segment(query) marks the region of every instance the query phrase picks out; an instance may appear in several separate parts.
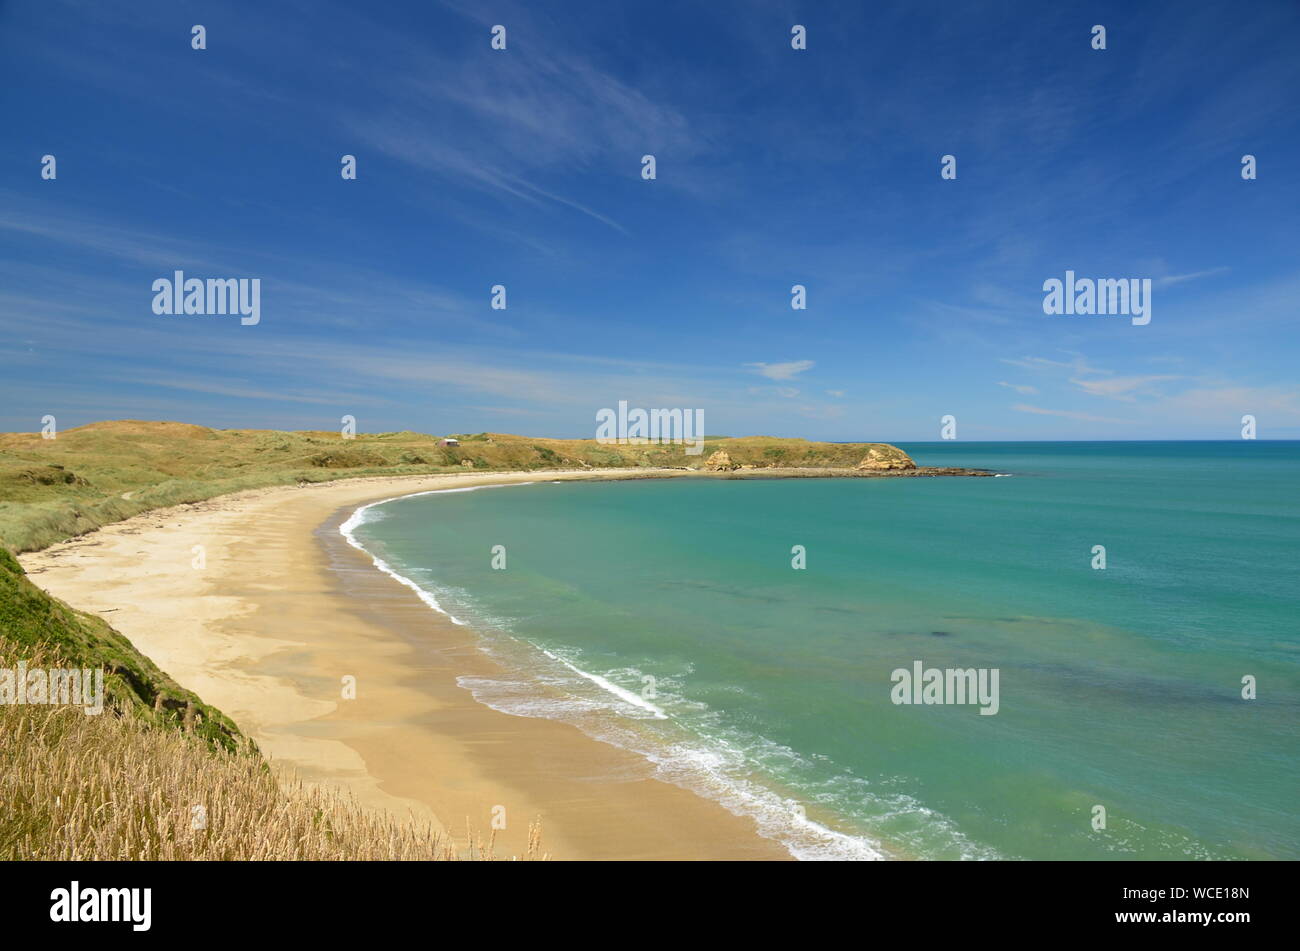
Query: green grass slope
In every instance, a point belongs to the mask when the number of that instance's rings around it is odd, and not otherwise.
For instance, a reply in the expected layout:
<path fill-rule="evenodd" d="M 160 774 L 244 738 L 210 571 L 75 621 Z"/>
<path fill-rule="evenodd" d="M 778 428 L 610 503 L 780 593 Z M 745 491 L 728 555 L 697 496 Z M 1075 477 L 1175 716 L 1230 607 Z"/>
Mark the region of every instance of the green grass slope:
<path fill-rule="evenodd" d="M 59 667 L 77 669 L 103 669 L 105 711 L 132 717 L 148 725 L 189 730 L 212 744 L 233 751 L 244 743 L 236 726 L 223 714 L 177 684 L 132 645 L 130 641 L 97 616 L 75 610 L 33 585 L 12 553 L 0 547 L 0 646 L 8 657 L 22 659 L 38 655 L 54 659 Z"/>

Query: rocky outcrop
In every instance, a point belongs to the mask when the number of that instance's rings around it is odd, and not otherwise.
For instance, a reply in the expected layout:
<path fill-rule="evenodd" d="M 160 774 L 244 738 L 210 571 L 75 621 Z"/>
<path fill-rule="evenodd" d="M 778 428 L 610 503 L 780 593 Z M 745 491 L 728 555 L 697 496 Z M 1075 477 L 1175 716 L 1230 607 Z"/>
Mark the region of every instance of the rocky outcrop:
<path fill-rule="evenodd" d="M 728 453 L 724 450 L 717 450 L 705 460 L 704 468 L 709 471 L 731 471 L 739 468 L 738 464 L 734 463 L 731 459 Z"/>
<path fill-rule="evenodd" d="M 893 446 L 883 445 L 870 448 L 866 456 L 855 468 L 859 470 L 896 470 L 915 469 L 917 464 L 905 453 Z"/>

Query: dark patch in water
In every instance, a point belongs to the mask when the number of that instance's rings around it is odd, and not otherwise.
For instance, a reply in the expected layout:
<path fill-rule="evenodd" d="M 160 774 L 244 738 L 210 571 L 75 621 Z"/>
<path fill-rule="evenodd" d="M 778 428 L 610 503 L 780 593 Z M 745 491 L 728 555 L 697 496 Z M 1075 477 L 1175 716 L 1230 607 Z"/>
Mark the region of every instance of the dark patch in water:
<path fill-rule="evenodd" d="M 950 632 L 944 631 L 931 631 L 931 636 L 943 637 L 950 636 Z"/>
<path fill-rule="evenodd" d="M 675 586 L 693 588 L 713 593 L 721 594 L 740 599 L 753 600 L 768 603 L 781 603 L 791 600 L 788 598 L 775 596 L 763 591 L 756 592 L 752 589 L 731 585 L 718 584 L 706 581 L 684 580 L 666 580 L 660 583 L 660 587 L 668 588 Z"/>

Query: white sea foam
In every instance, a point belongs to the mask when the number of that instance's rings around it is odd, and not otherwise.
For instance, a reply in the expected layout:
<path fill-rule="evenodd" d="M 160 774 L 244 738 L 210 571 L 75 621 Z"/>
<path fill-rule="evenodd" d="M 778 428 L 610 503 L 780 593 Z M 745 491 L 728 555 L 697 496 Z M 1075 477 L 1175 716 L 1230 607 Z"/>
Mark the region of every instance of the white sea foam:
<path fill-rule="evenodd" d="M 537 684 L 521 680 L 460 677 L 457 682 L 470 691 L 476 700 L 496 710 L 518 716 L 563 720 L 576 726 L 594 739 L 638 753 L 653 767 L 653 776 L 716 802 L 735 815 L 753 819 L 760 834 L 778 842 L 799 860 L 879 860 L 887 857 L 878 844 L 866 837 L 844 834 L 808 818 L 796 807 L 796 802 L 742 775 L 753 767 L 743 750 L 718 737 L 669 741 L 637 729 L 634 724 L 612 717 L 592 714 L 619 712 L 618 706 L 569 695 L 562 697 L 539 697 Z M 603 678 L 596 679 L 560 658 L 554 658 L 594 683 L 608 682 Z"/>
<path fill-rule="evenodd" d="M 351 546 L 367 555 L 378 569 L 414 591 L 426 605 L 446 616 L 454 623 L 463 626 L 467 623 L 454 616 L 441 605 L 434 594 L 397 571 L 385 561 L 369 551 L 356 540 L 355 530 L 369 520 L 369 512 L 379 506 L 401 499 L 413 498 L 426 495 L 445 494 L 468 492 L 486 488 L 497 488 L 512 485 L 533 485 L 533 481 L 498 485 L 485 485 L 422 491 L 392 497 L 364 505 L 355 510 L 339 527 L 339 532 Z"/>
<path fill-rule="evenodd" d="M 457 683 L 469 690 L 478 702 L 510 715 L 561 720 L 575 726 L 594 739 L 638 753 L 653 767 L 653 776 L 716 802 L 733 814 L 753 819 L 761 835 L 781 843 L 793 857 L 802 860 L 879 860 L 888 857 L 879 843 L 866 836 L 845 834 L 807 817 L 799 803 L 837 813 L 846 801 L 860 805 L 861 819 L 908 817 L 920 821 L 945 842 L 945 853 L 962 858 L 990 858 L 993 854 L 970 844 L 943 818 L 906 796 L 877 794 L 865 780 L 843 775 L 811 787 L 802 782 L 812 771 L 812 763 L 792 749 L 762 737 L 725 730 L 720 713 L 671 691 L 675 679 L 659 676 L 656 686 L 667 724 L 651 727 L 661 717 L 629 716 L 625 689 L 612 682 L 614 677 L 633 682 L 641 681 L 643 672 L 632 666 L 602 676 L 592 675 L 568 657 L 536 647 L 553 666 L 540 657 L 528 666 L 527 678 L 459 677 Z M 794 777 L 794 785 L 805 787 L 796 800 L 753 778 L 756 766 L 766 774 Z M 614 686 L 618 691 L 580 694 L 583 683 Z M 576 681 L 565 672 L 576 673 L 582 680 Z"/>
<path fill-rule="evenodd" d="M 654 776 L 714 801 L 736 815 L 753 819 L 761 835 L 779 842 L 798 860 L 880 860 L 888 857 L 879 843 L 867 837 L 842 833 L 806 817 L 794 801 L 747 777 L 754 772 L 755 759 L 800 764 L 807 762 L 793 750 L 760 737 L 743 737 L 734 742 L 717 732 L 701 737 L 664 708 L 671 707 L 696 714 L 704 705 L 676 697 L 665 697 L 663 707 L 551 650 L 523 641 L 516 641 L 522 648 L 534 650 L 600 690 L 595 697 L 559 670 L 546 671 L 543 664 L 529 666 L 529 679 L 458 677 L 456 681 L 480 703 L 510 715 L 569 721 L 597 740 L 638 753 L 653 766 Z M 363 547 L 355 537 L 356 529 L 374 517 L 367 513 L 391 501 L 419 496 L 473 491 L 498 485 L 432 490 L 398 496 L 361 506 L 338 529 L 349 544 L 369 556 L 377 568 L 415 592 L 425 604 L 460 626 L 467 624 L 444 608 L 435 595 Z M 855 801 L 872 803 L 874 816 L 908 814 L 951 828 L 947 821 L 908 797 L 894 796 L 884 801 L 863 789 L 854 789 Z M 664 726 L 684 738 L 672 740 L 637 727 L 636 721 L 670 721 Z M 994 857 L 969 844 L 958 847 L 962 858 Z M 838 794 L 810 798 L 834 808 Z M 640 672 L 631 668 L 620 672 L 638 681 Z M 865 781 L 850 777 L 848 781 L 866 786 Z"/>
<path fill-rule="evenodd" d="M 640 696 L 618 685 L 599 675 L 585 671 L 562 657 L 543 648 L 539 648 L 545 654 L 563 664 L 575 673 L 614 695 L 626 703 L 636 708 L 650 712 L 657 719 L 668 719 L 667 715 L 662 709 Z"/>

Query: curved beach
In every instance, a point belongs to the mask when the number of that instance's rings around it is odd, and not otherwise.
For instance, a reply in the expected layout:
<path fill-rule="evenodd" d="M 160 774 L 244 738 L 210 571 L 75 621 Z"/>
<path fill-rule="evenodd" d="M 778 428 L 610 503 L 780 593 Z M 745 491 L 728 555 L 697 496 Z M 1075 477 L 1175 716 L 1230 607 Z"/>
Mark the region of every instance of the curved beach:
<path fill-rule="evenodd" d="M 651 775 L 653 766 L 635 754 L 594 740 L 566 723 L 508 715 L 476 702 L 457 677 L 490 677 L 502 673 L 476 645 L 474 632 L 429 609 L 409 588 L 380 571 L 339 533 L 339 526 L 361 505 L 419 491 L 536 481 L 680 476 L 680 471 L 639 469 L 380 478 L 251 491 L 139 516 L 20 559 L 35 583 L 77 608 L 101 614 L 174 678 L 229 715 L 276 762 L 294 768 L 306 782 L 342 786 L 364 805 L 431 820 L 461 839 L 467 825 L 486 834 L 503 813 L 506 827 L 497 831 L 498 855 L 523 853 L 530 821 L 541 818 L 545 849 L 558 859 L 789 859 L 784 847 L 759 835 L 753 821 Z M 344 677 L 355 677 L 356 699 L 341 699 Z"/>

